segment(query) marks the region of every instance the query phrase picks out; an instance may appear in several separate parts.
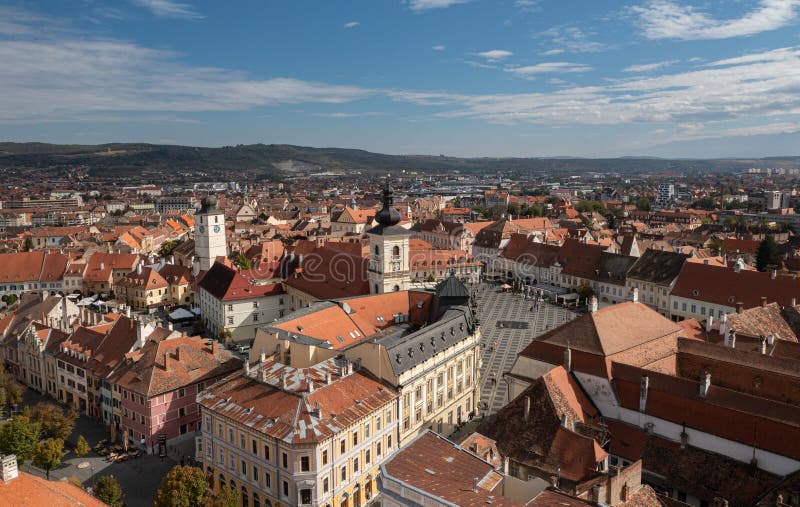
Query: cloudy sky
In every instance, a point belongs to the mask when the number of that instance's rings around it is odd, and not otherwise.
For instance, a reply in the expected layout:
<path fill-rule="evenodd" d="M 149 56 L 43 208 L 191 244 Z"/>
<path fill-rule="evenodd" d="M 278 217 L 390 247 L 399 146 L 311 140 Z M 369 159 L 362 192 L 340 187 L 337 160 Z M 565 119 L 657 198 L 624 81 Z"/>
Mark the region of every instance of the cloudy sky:
<path fill-rule="evenodd" d="M 591 0 L 293 0 L 204 0 L 0 0 L 0 140 L 81 143 L 127 141 L 215 146 L 255 142 L 360 148 L 389 153 L 420 153 L 471 156 L 608 156 L 645 155 L 685 157 L 800 155 L 800 0 Z"/>

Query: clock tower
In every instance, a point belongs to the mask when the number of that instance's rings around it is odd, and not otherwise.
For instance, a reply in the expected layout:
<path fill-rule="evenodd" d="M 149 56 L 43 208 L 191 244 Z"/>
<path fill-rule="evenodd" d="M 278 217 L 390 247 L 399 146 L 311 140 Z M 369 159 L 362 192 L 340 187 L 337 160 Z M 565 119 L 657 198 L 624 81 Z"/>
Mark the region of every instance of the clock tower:
<path fill-rule="evenodd" d="M 212 266 L 217 256 L 227 256 L 227 251 L 224 212 L 218 208 L 216 197 L 209 195 L 202 200 L 202 207 L 195 216 L 195 254 L 196 258 L 194 271 L 207 270 Z"/>
<path fill-rule="evenodd" d="M 376 214 L 375 219 L 378 225 L 366 232 L 369 238 L 370 256 L 368 274 L 371 295 L 395 291 L 408 290 L 410 283 L 409 252 L 409 240 L 411 233 L 406 229 L 397 225 L 402 218 L 400 214 L 393 206 L 393 191 L 388 185 L 383 192 L 383 208 Z"/>

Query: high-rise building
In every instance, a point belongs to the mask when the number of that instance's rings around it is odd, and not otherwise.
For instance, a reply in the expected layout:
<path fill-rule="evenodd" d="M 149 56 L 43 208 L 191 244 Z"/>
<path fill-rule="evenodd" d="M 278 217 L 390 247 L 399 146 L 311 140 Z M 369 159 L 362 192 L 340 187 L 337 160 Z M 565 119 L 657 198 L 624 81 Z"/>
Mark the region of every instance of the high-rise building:
<path fill-rule="evenodd" d="M 662 207 L 667 207 L 673 200 L 675 193 L 674 184 L 663 183 L 658 186 L 658 194 L 656 202 L 657 206 Z"/>

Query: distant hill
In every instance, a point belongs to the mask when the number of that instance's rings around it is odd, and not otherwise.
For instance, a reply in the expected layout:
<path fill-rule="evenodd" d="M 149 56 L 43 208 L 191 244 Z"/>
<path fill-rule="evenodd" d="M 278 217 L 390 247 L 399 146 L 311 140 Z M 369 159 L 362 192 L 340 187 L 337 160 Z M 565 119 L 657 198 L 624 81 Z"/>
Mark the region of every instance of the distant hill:
<path fill-rule="evenodd" d="M 60 145 L 40 143 L 0 143 L 0 167 L 56 174 L 63 173 L 63 168 L 84 166 L 93 177 L 123 178 L 136 177 L 153 179 L 181 174 L 188 176 L 201 175 L 211 178 L 234 179 L 271 179 L 290 172 L 338 171 L 357 170 L 369 173 L 403 170 L 430 172 L 460 171 L 465 172 L 519 171 L 572 172 L 578 173 L 586 171 L 636 173 L 679 171 L 714 171 L 737 170 L 750 167 L 800 167 L 800 156 L 747 159 L 674 160 L 648 157 L 630 157 L 595 159 L 563 157 L 547 158 L 466 158 L 424 155 L 388 155 L 353 149 L 304 147 L 288 145 L 242 145 L 213 148 L 132 143 L 117 143 L 98 145 Z"/>

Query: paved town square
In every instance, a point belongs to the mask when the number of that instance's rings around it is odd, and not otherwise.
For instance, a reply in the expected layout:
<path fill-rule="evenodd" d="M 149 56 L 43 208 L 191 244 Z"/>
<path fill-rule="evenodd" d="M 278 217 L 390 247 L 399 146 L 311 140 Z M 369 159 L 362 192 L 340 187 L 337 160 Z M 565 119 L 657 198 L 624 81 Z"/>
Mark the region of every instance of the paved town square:
<path fill-rule="evenodd" d="M 496 412 L 507 403 L 507 384 L 503 380 L 502 375 L 510 370 L 519 352 L 530 343 L 534 337 L 573 319 L 577 316 L 575 312 L 546 302 L 537 302 L 522 295 L 508 292 L 499 292 L 499 285 L 489 284 L 481 284 L 474 291 L 476 298 L 481 328 L 483 360 L 481 375 L 482 388 L 481 399 L 487 415 Z"/>

